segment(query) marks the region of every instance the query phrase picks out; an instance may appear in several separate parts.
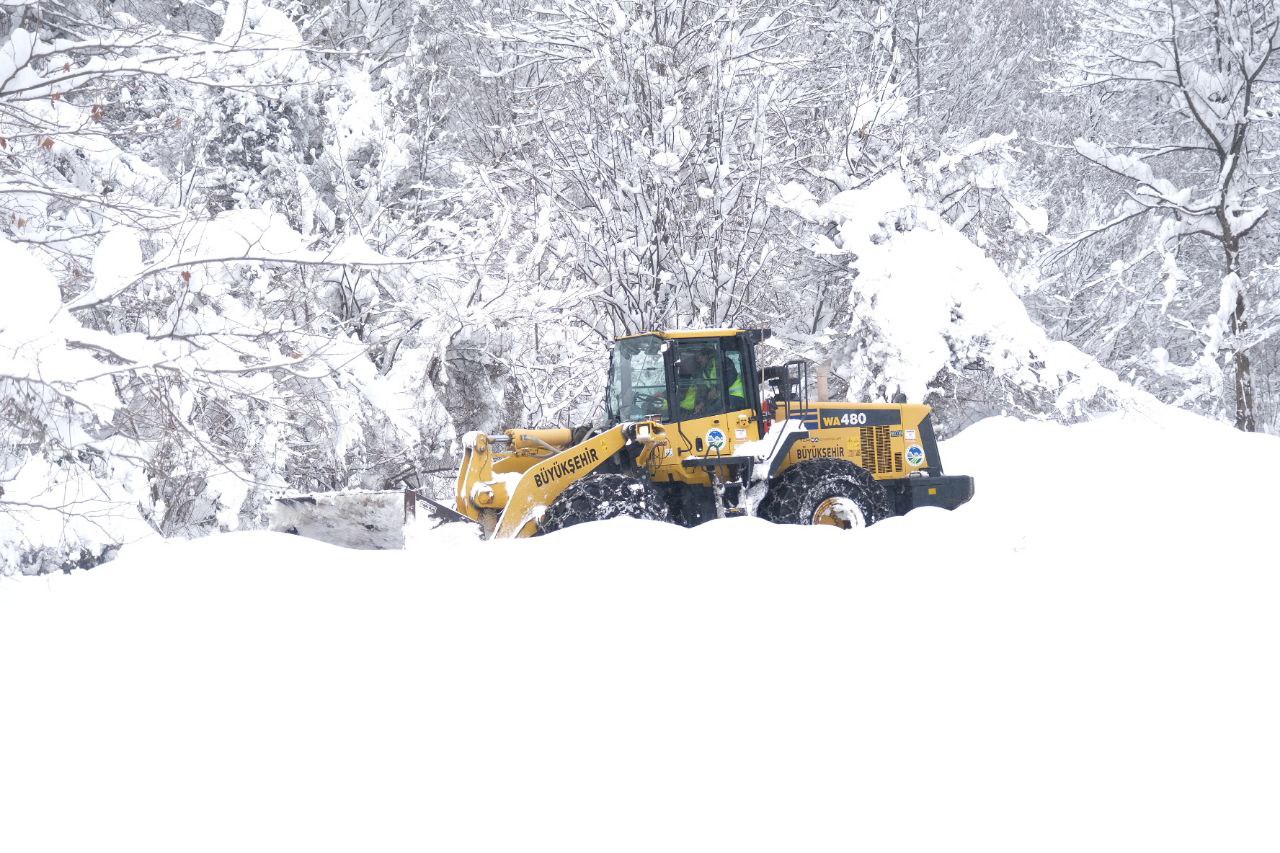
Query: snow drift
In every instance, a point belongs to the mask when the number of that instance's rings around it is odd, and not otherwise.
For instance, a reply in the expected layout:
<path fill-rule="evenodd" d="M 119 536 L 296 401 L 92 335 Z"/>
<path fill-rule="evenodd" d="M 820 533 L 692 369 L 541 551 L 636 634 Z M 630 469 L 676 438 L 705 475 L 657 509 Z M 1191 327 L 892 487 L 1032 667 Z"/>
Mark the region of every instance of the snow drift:
<path fill-rule="evenodd" d="M 118 561 L 85 573 L 0 581 L 0 690 L 8 724 L 0 741 L 0 849 L 28 851 L 92 849 L 521 850 L 1275 850 L 1280 754 L 1280 607 L 1270 475 L 1280 472 L 1280 439 L 1242 434 L 1186 414 L 1121 415 L 1074 427 L 989 419 L 943 448 L 950 468 L 977 476 L 978 497 L 955 512 L 922 510 L 862 532 L 776 527 L 754 519 L 724 520 L 692 530 L 621 519 L 518 542 L 477 542 L 464 526 L 419 532 L 406 552 L 355 552 L 261 531 L 126 548 Z M 1213 449 L 1214 467 L 1188 460 L 1187 448 Z"/>

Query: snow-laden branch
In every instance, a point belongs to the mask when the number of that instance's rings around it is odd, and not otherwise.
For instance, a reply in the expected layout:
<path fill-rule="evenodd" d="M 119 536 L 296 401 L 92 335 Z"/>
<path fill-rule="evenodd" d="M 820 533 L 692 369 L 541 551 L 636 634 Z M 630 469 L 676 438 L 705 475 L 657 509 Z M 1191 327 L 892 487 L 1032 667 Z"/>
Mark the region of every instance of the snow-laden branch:
<path fill-rule="evenodd" d="M 187 220 L 165 236 L 166 248 L 143 265 L 138 244 L 141 235 L 129 229 L 117 233 L 117 240 L 105 243 L 98 251 L 105 256 L 93 286 L 66 305 L 70 311 L 83 311 L 109 302 L 143 281 L 164 272 L 183 270 L 189 278 L 191 270 L 202 266 L 247 263 L 270 263 L 315 266 L 409 267 L 422 265 L 423 260 L 391 257 L 373 249 L 357 236 L 351 235 L 330 248 L 311 248 L 305 238 L 290 226 L 283 216 L 260 211 L 231 211 L 211 220 Z"/>

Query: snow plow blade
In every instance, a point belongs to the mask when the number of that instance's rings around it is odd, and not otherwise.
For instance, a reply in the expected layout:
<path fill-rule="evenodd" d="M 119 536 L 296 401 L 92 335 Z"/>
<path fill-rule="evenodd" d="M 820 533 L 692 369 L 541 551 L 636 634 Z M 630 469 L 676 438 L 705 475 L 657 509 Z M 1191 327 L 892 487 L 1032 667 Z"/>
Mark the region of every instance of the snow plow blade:
<path fill-rule="evenodd" d="M 291 495 L 276 498 L 271 515 L 270 530 L 299 535 L 340 546 L 364 550 L 403 549 L 405 542 L 404 530 L 407 522 L 421 513 L 442 523 L 473 520 L 413 489 L 360 492 L 334 492 Z"/>

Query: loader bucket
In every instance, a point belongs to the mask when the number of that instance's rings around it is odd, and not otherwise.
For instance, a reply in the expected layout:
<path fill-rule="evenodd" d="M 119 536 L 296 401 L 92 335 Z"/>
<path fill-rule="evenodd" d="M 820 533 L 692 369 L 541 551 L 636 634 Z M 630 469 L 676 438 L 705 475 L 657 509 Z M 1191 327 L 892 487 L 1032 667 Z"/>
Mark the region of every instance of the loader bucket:
<path fill-rule="evenodd" d="M 399 549 L 405 547 L 405 524 L 419 514 L 444 522 L 465 521 L 473 524 L 471 519 L 411 489 L 407 490 L 329 492 L 283 496 L 276 499 L 271 514 L 270 530 L 304 536 L 344 547 L 365 550 Z"/>

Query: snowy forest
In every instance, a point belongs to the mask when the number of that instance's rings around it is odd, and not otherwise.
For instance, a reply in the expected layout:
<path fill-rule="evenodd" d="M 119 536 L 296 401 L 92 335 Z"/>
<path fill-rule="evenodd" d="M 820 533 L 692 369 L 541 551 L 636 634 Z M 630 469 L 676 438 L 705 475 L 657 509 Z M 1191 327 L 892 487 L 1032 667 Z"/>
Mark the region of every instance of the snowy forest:
<path fill-rule="evenodd" d="M 609 344 L 618 335 L 659 328 L 771 327 L 772 359 L 807 358 L 829 373 L 833 397 L 886 402 L 898 395 L 934 405 L 943 437 L 993 413 L 1073 422 L 1145 395 L 1248 431 L 1280 433 L 1280 218 L 1270 212 L 1280 180 L 1280 4 L 1255 0 L 353 0 L 0 0 L 0 574 L 94 565 L 140 535 L 188 536 L 261 526 L 271 496 L 287 490 L 417 487 L 447 492 L 465 431 L 588 423 L 600 417 Z"/>

